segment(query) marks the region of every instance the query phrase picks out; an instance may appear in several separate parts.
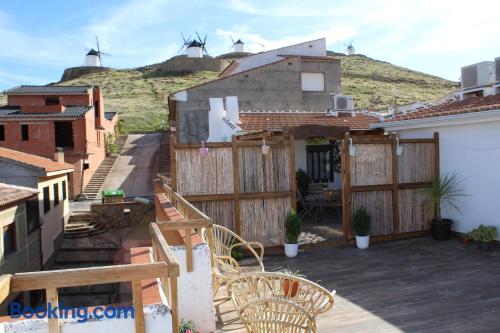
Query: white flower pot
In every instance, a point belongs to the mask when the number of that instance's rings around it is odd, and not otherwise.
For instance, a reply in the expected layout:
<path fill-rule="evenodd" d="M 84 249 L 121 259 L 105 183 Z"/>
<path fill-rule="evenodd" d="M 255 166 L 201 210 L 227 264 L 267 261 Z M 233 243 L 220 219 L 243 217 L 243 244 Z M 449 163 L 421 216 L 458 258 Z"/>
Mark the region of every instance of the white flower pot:
<path fill-rule="evenodd" d="M 289 244 L 285 243 L 284 246 L 285 251 L 285 255 L 288 257 L 296 257 L 298 253 L 299 244 Z"/>
<path fill-rule="evenodd" d="M 370 236 L 357 236 L 356 234 L 356 244 L 359 249 L 365 249 L 369 247 L 369 240 Z"/>

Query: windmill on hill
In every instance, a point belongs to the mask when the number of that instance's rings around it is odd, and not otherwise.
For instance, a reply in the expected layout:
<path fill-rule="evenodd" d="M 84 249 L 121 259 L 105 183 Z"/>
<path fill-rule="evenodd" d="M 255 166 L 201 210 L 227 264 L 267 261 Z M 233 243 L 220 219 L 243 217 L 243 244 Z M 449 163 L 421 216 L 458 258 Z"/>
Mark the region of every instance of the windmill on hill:
<path fill-rule="evenodd" d="M 110 56 L 110 54 L 101 51 L 100 49 L 98 37 L 96 35 L 96 43 L 97 51 L 93 48 L 90 49 L 86 55 L 85 58 L 84 66 L 89 67 L 101 67 L 103 63 L 102 58 L 103 54 L 105 56 Z"/>
<path fill-rule="evenodd" d="M 232 44 L 231 48 L 233 48 L 234 52 L 245 52 L 245 44 L 240 38 L 236 41 L 230 36 Z"/>
<path fill-rule="evenodd" d="M 356 51 L 353 45 L 352 46 L 353 41 L 352 40 L 348 43 L 350 44 L 344 44 L 346 47 L 345 54 L 348 55 L 355 55 L 356 53 Z"/>
<path fill-rule="evenodd" d="M 195 32 L 196 38 L 191 39 L 191 36 L 186 39 L 181 33 L 181 36 L 183 40 L 183 44 L 179 50 L 177 54 L 182 54 L 186 53 L 187 57 L 192 58 L 203 58 L 203 54 L 208 55 L 206 48 L 206 44 L 207 36 L 206 34 L 203 40 L 198 33 L 199 32 Z"/>

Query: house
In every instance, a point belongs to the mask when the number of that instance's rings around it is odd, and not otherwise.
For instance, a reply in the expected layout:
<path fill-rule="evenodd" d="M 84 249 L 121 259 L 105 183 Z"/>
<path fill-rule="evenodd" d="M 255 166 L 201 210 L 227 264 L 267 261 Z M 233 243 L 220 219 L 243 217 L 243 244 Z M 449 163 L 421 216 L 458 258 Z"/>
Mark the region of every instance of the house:
<path fill-rule="evenodd" d="M 498 170 L 500 166 L 499 152 L 500 132 L 500 77 L 500 58 L 496 58 L 496 78 L 487 85 L 472 83 L 473 77 L 463 76 L 462 86 L 464 87 L 461 100 L 451 102 L 392 116 L 372 126 L 376 128 L 381 128 L 388 132 L 396 132 L 399 137 L 405 139 L 411 139 L 417 137 L 432 137 L 434 132 L 438 132 L 440 140 L 439 150 L 440 160 L 440 172 L 441 176 L 456 174 L 460 181 L 460 186 L 468 195 L 458 199 L 461 213 L 453 209 L 448 209 L 443 212 L 444 216 L 453 219 L 453 230 L 462 233 L 468 232 L 481 224 L 496 226 L 500 232 L 500 213 L 498 209 L 498 185 L 500 181 Z M 484 63 L 480 63 L 474 70 L 467 66 L 468 71 L 480 73 Z M 474 96 L 472 92 L 472 86 L 476 86 Z M 475 76 L 481 78 L 481 74 Z"/>
<path fill-rule="evenodd" d="M 39 222 L 37 190 L 30 188 L 4 184 L 0 182 L 0 225 L 2 234 L 0 238 L 0 274 L 12 274 L 21 272 L 38 271 L 42 269 L 41 246 L 41 242 Z M 14 293 L 9 296 L 8 301 L 3 303 L 0 307 L 0 313 L 6 313 L 7 304 L 15 300 L 24 304 L 32 304 L 37 302 L 36 294 L 31 295 L 25 294 Z"/>
<path fill-rule="evenodd" d="M 53 159 L 57 149 L 62 149 L 65 162 L 71 164 L 75 172 L 70 176 L 70 193 L 72 197 L 79 195 L 103 160 L 106 155 L 105 141 L 108 134 L 116 135 L 117 119 L 116 113 L 104 112 L 104 101 L 99 87 L 93 86 L 20 86 L 4 91 L 8 98 L 8 104 L 0 107 L 0 147 L 12 149 Z"/>
<path fill-rule="evenodd" d="M 72 172 L 74 172 L 73 165 L 59 162 L 39 156 L 4 148 L 0 148 L 0 182 L 18 186 L 28 187 L 38 191 L 38 205 L 39 219 L 36 220 L 36 225 L 32 228 L 41 228 L 41 239 L 42 265 L 44 269 L 52 266 L 55 251 L 61 244 L 63 237 L 64 226 L 69 217 L 69 192 L 68 187 Z M 63 155 L 60 151 L 59 155 Z"/>

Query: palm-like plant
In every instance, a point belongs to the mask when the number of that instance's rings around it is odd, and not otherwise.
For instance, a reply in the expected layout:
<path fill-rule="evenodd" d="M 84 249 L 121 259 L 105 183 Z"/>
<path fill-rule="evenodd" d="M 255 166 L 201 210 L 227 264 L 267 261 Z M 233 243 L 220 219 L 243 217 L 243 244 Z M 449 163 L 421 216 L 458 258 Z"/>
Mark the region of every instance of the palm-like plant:
<path fill-rule="evenodd" d="M 431 186 L 426 189 L 426 191 L 430 196 L 431 207 L 434 211 L 434 215 L 436 223 L 439 223 L 441 220 L 441 205 L 445 206 L 448 205 L 452 207 L 460 213 L 462 213 L 458 204 L 458 198 L 462 197 L 466 195 L 462 188 L 459 186 L 459 182 L 456 174 L 451 175 L 447 175 L 438 177 L 433 181 Z"/>

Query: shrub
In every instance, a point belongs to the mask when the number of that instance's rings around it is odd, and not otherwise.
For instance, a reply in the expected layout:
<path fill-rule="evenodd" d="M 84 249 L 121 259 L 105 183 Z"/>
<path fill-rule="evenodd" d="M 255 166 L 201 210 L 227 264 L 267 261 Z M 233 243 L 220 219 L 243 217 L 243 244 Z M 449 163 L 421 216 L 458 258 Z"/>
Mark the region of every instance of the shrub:
<path fill-rule="evenodd" d="M 182 320 L 179 326 L 179 333 L 195 333 L 196 331 L 195 325 L 194 324 L 192 320 L 186 321 Z"/>
<path fill-rule="evenodd" d="M 309 179 L 305 171 L 301 169 L 299 169 L 296 173 L 296 177 L 297 187 L 302 195 L 304 198 L 307 194 L 309 189 Z"/>
<path fill-rule="evenodd" d="M 301 230 L 301 220 L 295 211 L 293 209 L 288 212 L 286 219 L 285 228 L 286 243 L 291 244 L 297 244 L 298 242 L 298 238 L 300 234 Z"/>
<path fill-rule="evenodd" d="M 456 174 L 448 175 L 436 177 L 432 183 L 432 185 L 428 188 L 426 190 L 430 197 L 430 201 L 433 211 L 436 223 L 439 223 L 441 220 L 441 206 L 451 206 L 460 213 L 461 213 L 458 202 L 458 198 L 466 195 L 459 185 L 459 181 Z"/>
<path fill-rule="evenodd" d="M 488 226 L 480 225 L 479 227 L 473 230 L 467 235 L 469 239 L 473 240 L 475 242 L 484 243 L 488 243 L 496 239 L 497 234 L 497 230 L 496 227 L 492 226 Z"/>
<path fill-rule="evenodd" d="M 105 139 L 106 155 L 114 155 L 118 153 L 118 147 L 116 143 L 115 142 L 115 137 L 113 136 L 114 135 L 110 133 L 106 135 Z"/>
<path fill-rule="evenodd" d="M 366 209 L 367 208 L 362 207 L 359 207 L 356 211 L 354 215 L 353 222 L 355 232 L 357 236 L 367 236 L 369 235 L 370 227 L 370 218 L 369 214 Z"/>

